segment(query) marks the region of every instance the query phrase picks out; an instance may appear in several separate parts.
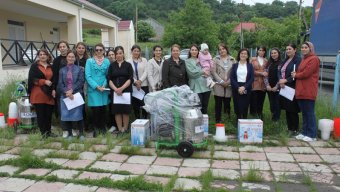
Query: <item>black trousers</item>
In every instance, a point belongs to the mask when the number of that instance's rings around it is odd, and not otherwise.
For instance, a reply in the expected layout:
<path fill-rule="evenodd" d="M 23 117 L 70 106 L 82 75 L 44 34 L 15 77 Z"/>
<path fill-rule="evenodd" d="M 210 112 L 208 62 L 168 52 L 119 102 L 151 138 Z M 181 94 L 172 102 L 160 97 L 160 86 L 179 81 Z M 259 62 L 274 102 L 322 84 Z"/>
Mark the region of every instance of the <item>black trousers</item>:
<path fill-rule="evenodd" d="M 211 91 L 207 91 L 209 92 L 199 93 L 198 92 L 199 99 L 200 97 L 201 106 L 201 110 L 202 114 L 207 114 L 209 99 L 210 99 L 210 95 Z"/>
<path fill-rule="evenodd" d="M 238 92 L 238 89 L 233 89 L 232 92 L 233 96 L 234 110 L 237 117 L 236 121 L 236 123 L 238 119 L 247 119 L 249 105 L 250 99 L 250 94 L 247 93 L 247 94 L 240 95 Z M 239 83 L 241 87 L 244 83 L 243 84 Z"/>
<path fill-rule="evenodd" d="M 278 121 L 280 118 L 281 109 L 280 106 L 280 96 L 278 90 L 277 92 L 273 92 L 271 91 L 266 93 L 268 93 L 269 102 L 270 104 L 270 108 L 272 115 L 272 120 L 274 121 Z"/>
<path fill-rule="evenodd" d="M 286 119 L 289 132 L 290 131 L 298 131 L 299 123 L 299 117 L 297 112 L 292 112 L 286 111 Z"/>
<path fill-rule="evenodd" d="M 37 114 L 37 120 L 38 126 L 42 135 L 45 136 L 49 136 L 51 133 L 51 127 L 52 115 L 54 107 L 53 105 L 45 104 L 34 104 L 35 109 Z"/>
<path fill-rule="evenodd" d="M 263 108 L 266 92 L 264 91 L 258 90 L 254 90 L 256 91 L 251 91 L 250 104 L 250 114 L 258 118 L 262 119 L 262 114 Z"/>
<path fill-rule="evenodd" d="M 223 105 L 225 113 L 226 112 L 229 116 L 230 114 L 230 104 L 231 98 L 226 97 L 214 96 L 215 102 L 215 118 L 216 122 L 221 122 L 222 118 L 221 120 L 222 105 Z"/>
<path fill-rule="evenodd" d="M 134 97 L 132 97 L 132 104 L 134 112 L 135 117 L 136 119 L 140 119 L 141 117 L 144 119 L 147 119 L 147 112 L 141 107 L 145 105 L 144 102 L 144 100 L 140 100 Z M 145 94 L 149 93 L 149 88 L 148 86 L 144 86 L 140 88 L 145 92 Z M 142 117 L 141 114 L 140 113 L 142 110 Z"/>
<path fill-rule="evenodd" d="M 82 120 L 78 121 L 61 121 L 61 125 L 63 130 L 68 131 L 68 136 L 72 136 L 72 130 L 75 125 L 76 129 L 79 129 L 79 136 L 84 136 L 84 121 Z"/>
<path fill-rule="evenodd" d="M 92 111 L 93 123 L 95 133 L 97 132 L 101 133 L 105 133 L 106 131 L 105 127 L 106 117 L 106 107 L 108 106 L 99 106 L 97 107 L 91 107 Z"/>

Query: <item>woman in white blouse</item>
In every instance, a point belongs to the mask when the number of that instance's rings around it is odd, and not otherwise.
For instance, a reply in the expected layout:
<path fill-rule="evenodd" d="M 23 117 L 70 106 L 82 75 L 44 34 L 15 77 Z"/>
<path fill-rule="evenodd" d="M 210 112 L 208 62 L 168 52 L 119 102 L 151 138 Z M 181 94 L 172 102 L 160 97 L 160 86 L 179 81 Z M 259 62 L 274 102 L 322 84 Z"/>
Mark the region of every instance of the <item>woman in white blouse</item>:
<path fill-rule="evenodd" d="M 147 67 L 148 63 L 146 59 L 142 57 L 141 56 L 141 50 L 140 46 L 136 45 L 133 45 L 131 49 L 132 54 L 132 58 L 126 61 L 130 63 L 131 63 L 133 70 L 133 76 L 134 80 L 133 85 L 138 90 L 142 89 L 145 93 L 146 94 L 149 92 L 147 76 Z M 140 107 L 144 106 L 144 100 L 140 100 L 134 97 L 132 97 L 132 104 L 135 116 L 136 119 L 140 119 L 141 117 L 145 119 L 147 118 L 147 112 L 143 109 Z M 142 109 L 142 117 L 140 113 L 140 112 Z"/>
<path fill-rule="evenodd" d="M 253 67 L 251 63 L 249 63 L 249 57 L 250 55 L 248 49 L 242 49 L 238 52 L 237 59 L 237 63 L 233 64 L 231 71 L 230 78 L 232 88 L 232 92 L 234 105 L 234 110 L 236 114 L 237 118 L 236 121 L 239 119 L 245 119 L 247 118 L 249 102 L 250 102 L 250 95 L 252 88 L 252 84 L 254 80 L 254 71 Z"/>
<path fill-rule="evenodd" d="M 153 58 L 148 61 L 147 69 L 148 73 L 148 79 L 149 87 L 151 92 L 157 91 L 162 89 L 162 79 L 161 77 L 162 73 L 162 69 L 163 61 L 161 57 L 163 48 L 161 46 L 157 45 L 156 44 L 153 48 Z"/>

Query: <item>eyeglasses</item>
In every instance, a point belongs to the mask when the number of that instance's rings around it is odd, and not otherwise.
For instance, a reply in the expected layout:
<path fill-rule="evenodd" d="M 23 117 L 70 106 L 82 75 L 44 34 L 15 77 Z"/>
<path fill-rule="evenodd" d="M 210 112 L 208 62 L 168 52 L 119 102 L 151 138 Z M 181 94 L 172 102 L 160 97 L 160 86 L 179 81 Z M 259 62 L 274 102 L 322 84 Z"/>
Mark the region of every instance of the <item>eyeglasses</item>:
<path fill-rule="evenodd" d="M 100 52 L 104 50 L 102 49 L 95 49 L 96 52 Z"/>

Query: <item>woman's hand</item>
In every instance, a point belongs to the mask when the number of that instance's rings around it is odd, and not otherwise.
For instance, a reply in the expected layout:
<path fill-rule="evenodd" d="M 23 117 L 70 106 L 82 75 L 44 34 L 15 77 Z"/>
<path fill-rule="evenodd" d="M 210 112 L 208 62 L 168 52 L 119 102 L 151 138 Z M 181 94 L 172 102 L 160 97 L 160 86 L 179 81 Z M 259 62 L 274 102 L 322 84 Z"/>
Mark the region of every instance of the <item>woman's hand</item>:
<path fill-rule="evenodd" d="M 49 88 L 52 84 L 53 83 L 49 80 L 45 80 L 45 85 L 49 86 Z"/>
<path fill-rule="evenodd" d="M 238 91 L 240 95 L 243 95 L 245 92 L 245 88 L 246 87 L 242 86 L 238 88 Z"/>
<path fill-rule="evenodd" d="M 294 79 L 296 75 L 296 72 L 294 70 L 292 73 L 291 71 L 291 75 Z"/>
<path fill-rule="evenodd" d="M 122 95 L 123 91 L 122 87 L 118 88 L 115 90 L 115 92 L 116 94 L 120 96 Z"/>
<path fill-rule="evenodd" d="M 271 87 L 272 86 L 267 85 L 269 86 L 266 86 L 266 90 L 269 91 L 273 91 Z"/>
<path fill-rule="evenodd" d="M 54 90 L 52 90 L 52 97 L 55 98 L 56 96 L 56 91 Z"/>
<path fill-rule="evenodd" d="M 262 76 L 267 77 L 268 77 L 268 72 L 262 72 Z"/>
<path fill-rule="evenodd" d="M 97 86 L 97 90 L 101 92 L 103 92 L 105 88 L 106 87 L 103 87 Z"/>

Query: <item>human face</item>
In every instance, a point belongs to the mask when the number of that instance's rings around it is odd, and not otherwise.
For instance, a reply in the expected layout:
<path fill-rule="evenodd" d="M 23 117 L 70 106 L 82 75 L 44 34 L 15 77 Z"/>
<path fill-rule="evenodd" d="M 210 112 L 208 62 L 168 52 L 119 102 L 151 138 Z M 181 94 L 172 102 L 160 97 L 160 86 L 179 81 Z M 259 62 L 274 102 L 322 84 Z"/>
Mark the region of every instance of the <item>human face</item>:
<path fill-rule="evenodd" d="M 265 52 L 264 49 L 260 48 L 257 52 L 258 56 L 260 57 L 264 57 Z"/>
<path fill-rule="evenodd" d="M 286 52 L 287 56 L 291 58 L 295 56 L 296 52 L 296 49 L 292 48 L 294 47 L 288 46 L 286 48 Z"/>
<path fill-rule="evenodd" d="M 155 52 L 153 52 L 156 58 L 160 58 L 162 54 L 162 49 L 159 47 L 158 47 L 153 51 Z"/>
<path fill-rule="evenodd" d="M 60 43 L 58 48 L 61 54 L 61 55 L 65 56 L 68 50 L 68 48 L 66 44 L 64 43 Z"/>
<path fill-rule="evenodd" d="M 140 57 L 140 53 L 141 51 L 137 48 L 136 48 L 132 50 L 132 56 L 134 59 L 138 59 Z"/>
<path fill-rule="evenodd" d="M 224 57 L 228 55 L 226 54 L 228 54 L 226 49 L 222 46 L 219 46 L 219 52 L 220 56 Z"/>
<path fill-rule="evenodd" d="M 124 59 L 124 54 L 122 50 L 119 50 L 117 51 L 115 57 L 116 55 L 116 61 L 118 62 L 122 62 Z"/>
<path fill-rule="evenodd" d="M 104 56 L 104 48 L 100 46 L 96 46 L 95 49 L 95 55 L 98 56 Z"/>
<path fill-rule="evenodd" d="M 306 55 L 310 53 L 311 51 L 309 47 L 305 44 L 302 44 L 301 47 L 301 51 L 302 55 Z"/>
<path fill-rule="evenodd" d="M 210 50 L 207 49 L 203 50 L 202 54 L 203 53 L 205 55 L 206 55 L 210 52 L 208 51 Z"/>
<path fill-rule="evenodd" d="M 48 57 L 46 53 L 42 51 L 40 51 L 38 57 L 39 61 L 44 62 L 44 63 L 47 62 Z"/>
<path fill-rule="evenodd" d="M 80 46 L 79 44 L 76 48 L 76 51 L 78 55 L 84 55 L 86 49 L 85 46 L 84 46 L 80 44 Z"/>
<path fill-rule="evenodd" d="M 278 59 L 279 55 L 278 51 L 277 50 L 273 50 L 272 49 L 271 54 L 272 59 L 276 61 Z"/>
<path fill-rule="evenodd" d="M 68 65 L 74 64 L 74 63 L 76 59 L 75 60 L 75 55 L 72 51 L 72 53 L 70 53 L 66 56 L 66 60 Z"/>
<path fill-rule="evenodd" d="M 198 49 L 194 46 L 193 45 L 190 49 L 190 53 L 192 58 L 197 58 L 198 56 Z"/>
<path fill-rule="evenodd" d="M 171 52 L 171 56 L 175 59 L 179 59 L 180 51 L 181 50 L 177 47 L 173 47 Z"/>
<path fill-rule="evenodd" d="M 240 55 L 240 61 L 246 62 L 249 56 L 248 55 L 247 50 L 246 52 L 245 50 L 241 52 Z"/>
<path fill-rule="evenodd" d="M 114 62 L 115 60 L 115 55 L 113 51 L 109 51 L 107 57 L 108 55 L 108 58 L 110 62 Z"/>

